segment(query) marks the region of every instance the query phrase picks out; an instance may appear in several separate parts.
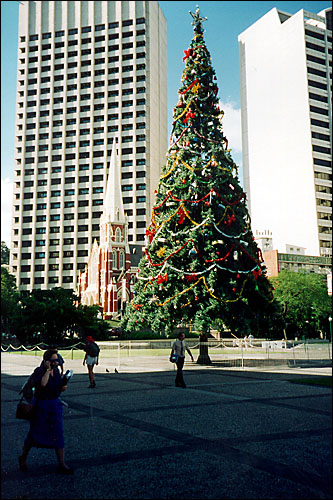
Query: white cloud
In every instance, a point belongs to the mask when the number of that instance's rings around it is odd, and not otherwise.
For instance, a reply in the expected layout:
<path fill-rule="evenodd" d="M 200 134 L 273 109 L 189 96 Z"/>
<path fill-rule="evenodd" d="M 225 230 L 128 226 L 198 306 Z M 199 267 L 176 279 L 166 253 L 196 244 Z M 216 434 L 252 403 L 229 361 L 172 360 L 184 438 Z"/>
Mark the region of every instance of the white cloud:
<path fill-rule="evenodd" d="M 1 178 L 1 241 L 5 241 L 6 245 L 10 248 L 11 238 L 11 226 L 13 194 L 13 182 L 8 178 Z"/>
<path fill-rule="evenodd" d="M 228 146 L 232 149 L 232 153 L 238 152 L 242 152 L 241 131 L 241 110 L 234 107 L 234 103 L 230 102 L 224 103 L 220 101 L 219 106 L 224 111 L 224 115 L 222 121 L 224 134 L 228 140 Z"/>

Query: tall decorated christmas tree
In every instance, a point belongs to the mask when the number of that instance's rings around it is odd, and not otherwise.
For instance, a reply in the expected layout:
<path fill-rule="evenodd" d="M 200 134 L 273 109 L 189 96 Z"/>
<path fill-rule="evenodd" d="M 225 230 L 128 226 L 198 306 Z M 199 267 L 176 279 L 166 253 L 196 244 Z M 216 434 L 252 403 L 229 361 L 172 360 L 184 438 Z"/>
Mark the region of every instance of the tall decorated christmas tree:
<path fill-rule="evenodd" d="M 188 49 L 184 51 L 185 68 L 182 75 L 178 102 L 173 110 L 173 124 L 166 164 L 163 166 L 150 223 L 146 231 L 146 246 L 140 263 L 134 298 L 127 309 L 124 325 L 130 331 L 148 328 L 171 335 L 177 323 L 191 321 L 195 329 L 205 334 L 214 320 L 219 319 L 234 332 L 261 334 L 266 330 L 266 335 L 277 306 L 273 300 L 272 287 L 266 276 L 261 252 L 253 238 L 245 195 L 239 183 L 237 169 L 228 148 L 228 141 L 223 132 L 222 122 L 223 112 L 219 107 L 217 80 L 203 36 L 202 24 L 204 20 L 197 9 L 196 13 L 189 12 L 193 18 L 194 36 Z"/>

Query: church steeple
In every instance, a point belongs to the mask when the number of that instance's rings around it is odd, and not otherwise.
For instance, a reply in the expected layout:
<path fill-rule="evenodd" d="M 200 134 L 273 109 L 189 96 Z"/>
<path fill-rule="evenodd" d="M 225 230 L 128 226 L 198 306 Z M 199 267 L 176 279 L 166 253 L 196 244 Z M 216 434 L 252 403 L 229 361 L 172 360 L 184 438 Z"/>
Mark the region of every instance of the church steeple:
<path fill-rule="evenodd" d="M 125 223 L 125 216 L 122 198 L 121 185 L 121 174 L 119 158 L 116 147 L 116 142 L 114 137 L 113 143 L 109 172 L 105 196 L 104 198 L 103 215 L 104 222 L 109 222 L 116 223 L 118 222 Z"/>

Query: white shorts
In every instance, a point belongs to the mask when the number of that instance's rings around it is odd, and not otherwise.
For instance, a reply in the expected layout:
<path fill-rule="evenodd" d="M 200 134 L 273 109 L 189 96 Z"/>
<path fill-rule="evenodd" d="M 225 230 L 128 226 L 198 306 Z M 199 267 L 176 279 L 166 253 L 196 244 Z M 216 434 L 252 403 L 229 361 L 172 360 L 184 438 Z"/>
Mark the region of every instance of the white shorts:
<path fill-rule="evenodd" d="M 89 355 L 87 355 L 86 362 L 87 365 L 93 365 L 97 364 L 98 358 L 99 357 L 92 357 Z"/>

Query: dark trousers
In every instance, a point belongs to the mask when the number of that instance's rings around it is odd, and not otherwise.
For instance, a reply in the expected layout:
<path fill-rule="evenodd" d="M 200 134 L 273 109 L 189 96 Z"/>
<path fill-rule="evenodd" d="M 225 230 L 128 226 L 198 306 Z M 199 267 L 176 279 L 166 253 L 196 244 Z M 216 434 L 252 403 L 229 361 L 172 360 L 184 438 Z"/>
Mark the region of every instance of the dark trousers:
<path fill-rule="evenodd" d="M 179 357 L 176 363 L 177 365 L 177 372 L 175 382 L 176 386 L 185 386 L 185 382 L 184 382 L 182 370 L 184 365 L 185 357 Z"/>

